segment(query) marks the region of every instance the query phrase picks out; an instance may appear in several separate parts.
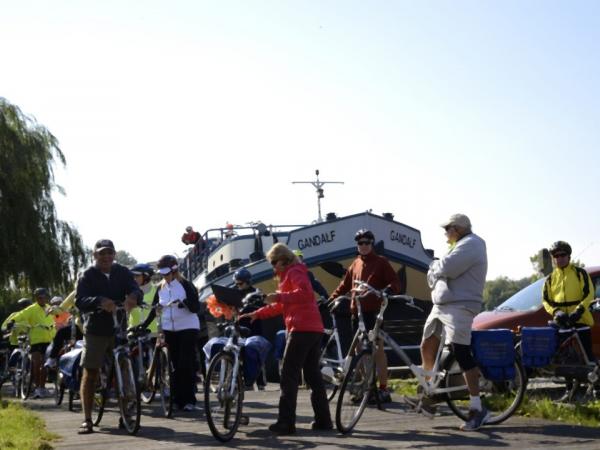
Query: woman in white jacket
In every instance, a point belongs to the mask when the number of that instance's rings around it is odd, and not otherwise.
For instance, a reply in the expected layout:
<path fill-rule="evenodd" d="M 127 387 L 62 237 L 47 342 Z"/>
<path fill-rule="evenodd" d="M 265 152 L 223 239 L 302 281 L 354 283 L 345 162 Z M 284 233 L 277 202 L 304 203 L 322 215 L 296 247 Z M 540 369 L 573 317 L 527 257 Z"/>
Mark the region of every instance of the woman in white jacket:
<path fill-rule="evenodd" d="M 183 411 L 191 411 L 195 409 L 196 400 L 195 396 L 196 372 L 197 367 L 195 347 L 200 325 L 198 316 L 199 306 L 198 293 L 194 285 L 179 273 L 177 259 L 171 255 L 165 255 L 158 260 L 157 268 L 163 279 L 159 284 L 152 304 L 162 306 L 161 324 L 169 350 L 174 370 L 172 382 L 173 396 L 174 403 Z M 153 309 L 141 326 L 146 327 L 150 324 L 156 315 Z"/>

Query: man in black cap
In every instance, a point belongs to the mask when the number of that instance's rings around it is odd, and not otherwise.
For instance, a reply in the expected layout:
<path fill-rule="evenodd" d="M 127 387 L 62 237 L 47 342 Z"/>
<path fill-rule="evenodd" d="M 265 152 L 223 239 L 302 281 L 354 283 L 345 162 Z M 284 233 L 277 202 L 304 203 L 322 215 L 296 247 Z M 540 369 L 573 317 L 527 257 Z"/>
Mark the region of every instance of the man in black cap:
<path fill-rule="evenodd" d="M 129 269 L 119 264 L 114 262 L 116 253 L 113 241 L 106 239 L 102 239 L 96 242 L 93 253 L 95 264 L 87 268 L 78 282 L 76 293 L 76 305 L 80 312 L 86 316 L 84 323 L 84 348 L 81 361 L 83 372 L 81 384 L 81 396 L 84 415 L 84 421 L 80 427 L 79 434 L 85 434 L 93 432 L 91 416 L 94 391 L 105 354 L 113 348 L 115 333 L 114 324 L 112 316 L 117 307 L 122 305 L 128 311 L 142 302 L 143 295 Z M 122 316 L 118 314 L 117 318 L 124 327 L 127 323 Z"/>

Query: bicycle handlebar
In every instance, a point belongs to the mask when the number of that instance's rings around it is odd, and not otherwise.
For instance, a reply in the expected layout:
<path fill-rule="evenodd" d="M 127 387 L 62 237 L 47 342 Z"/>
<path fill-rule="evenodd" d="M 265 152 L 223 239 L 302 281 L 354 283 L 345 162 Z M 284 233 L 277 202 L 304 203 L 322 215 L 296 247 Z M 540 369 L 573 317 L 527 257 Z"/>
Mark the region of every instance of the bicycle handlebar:
<path fill-rule="evenodd" d="M 379 290 L 371 286 L 367 283 L 359 280 L 355 280 L 354 283 L 358 286 L 352 289 L 352 291 L 357 293 L 359 298 L 362 298 L 371 293 L 385 300 L 403 300 L 407 306 L 419 310 L 420 312 L 424 312 L 424 310 L 415 304 L 413 296 L 398 294 L 388 294 L 385 289 Z"/>

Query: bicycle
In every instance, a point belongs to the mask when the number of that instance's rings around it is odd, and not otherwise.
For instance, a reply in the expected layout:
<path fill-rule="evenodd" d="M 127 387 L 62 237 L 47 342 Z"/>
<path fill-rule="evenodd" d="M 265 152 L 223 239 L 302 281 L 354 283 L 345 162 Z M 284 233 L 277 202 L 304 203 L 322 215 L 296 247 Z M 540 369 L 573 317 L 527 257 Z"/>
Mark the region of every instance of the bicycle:
<path fill-rule="evenodd" d="M 130 329 L 128 335 L 131 348 L 131 353 L 134 364 L 134 369 L 140 388 L 140 396 L 142 401 L 147 404 L 151 403 L 154 397 L 155 393 L 150 387 L 150 380 L 148 376 L 148 371 L 154 356 L 154 347 L 152 343 L 153 338 L 149 330 L 142 330 L 134 327 Z"/>
<path fill-rule="evenodd" d="M 219 300 L 233 308 L 233 317 L 223 324 L 225 335 L 228 339 L 222 350 L 213 355 L 207 371 L 204 387 L 204 399 L 207 421 L 212 434 L 218 441 L 227 442 L 234 437 L 240 424 L 248 424 L 247 418 L 242 416 L 244 393 L 244 386 L 242 374 L 243 359 L 239 357 L 242 347 L 240 340 L 243 337 L 237 319 L 241 308 L 249 303 L 260 294 L 250 293 L 242 301 Z"/>
<path fill-rule="evenodd" d="M 172 415 L 173 406 L 172 389 L 171 384 L 173 369 L 168 346 L 166 342 L 162 327 L 162 314 L 164 309 L 176 305 L 181 300 L 173 300 L 164 305 L 156 305 L 152 307 L 157 313 L 157 337 L 156 342 L 146 376 L 148 393 L 146 395 L 147 403 L 150 403 L 154 398 L 157 392 L 160 394 L 160 398 L 163 415 L 169 419 Z"/>
<path fill-rule="evenodd" d="M 10 354 L 9 335 L 5 335 L 0 338 L 0 389 L 5 382 L 11 379 L 11 375 L 12 376 L 9 363 L 10 359 Z"/>
<path fill-rule="evenodd" d="M 336 299 L 336 303 L 331 309 L 331 316 L 332 324 L 331 328 L 325 328 L 324 333 L 326 336 L 326 341 L 322 349 L 320 360 L 320 365 L 322 377 L 325 385 L 327 398 L 329 402 L 334 398 L 340 386 L 344 371 L 344 364 L 345 360 L 341 346 L 341 342 L 339 336 L 335 314 L 335 307 L 343 301 L 350 301 L 350 298 L 346 296 L 341 296 Z"/>
<path fill-rule="evenodd" d="M 54 381 L 54 399 L 55 405 L 60 406 L 62 403 L 65 391 L 68 390 L 68 407 L 69 411 L 74 411 L 74 401 L 77 394 L 81 377 L 81 368 L 77 367 L 74 379 L 73 379 L 73 373 L 66 375 L 61 369 L 61 358 L 75 348 L 77 340 L 77 327 L 75 318 L 76 310 L 75 308 L 71 308 L 69 312 L 71 313 L 71 321 L 69 325 L 70 329 L 70 337 L 59 352 L 58 362 L 56 366 L 56 375 Z"/>
<path fill-rule="evenodd" d="M 356 303 L 359 321 L 359 327 L 354 337 L 344 368 L 344 373 L 336 408 L 336 425 L 339 431 L 345 434 L 351 432 L 362 416 L 371 395 L 375 397 L 379 409 L 383 409 L 376 391 L 375 344 L 380 339 L 395 352 L 409 368 L 422 390 L 415 411 L 420 411 L 424 396 L 444 399 L 453 413 L 463 420 L 467 421 L 469 401 L 468 390 L 460 369 L 451 350 L 444 345 L 440 345 L 437 352 L 434 366 L 431 371 L 426 371 L 412 362 L 403 348 L 381 329 L 384 313 L 389 300 L 403 300 L 407 306 L 421 310 L 414 302 L 414 298 L 406 295 L 390 295 L 384 291 L 377 290 L 362 281 L 355 281 L 356 287 L 352 290 L 358 294 Z M 523 399 L 526 386 L 526 378 L 521 362 L 516 358 L 513 363 L 514 374 L 511 379 L 501 380 L 486 379 L 482 374 L 479 385 L 482 403 L 491 413 L 488 424 L 498 424 L 514 414 Z M 373 293 L 383 300 L 373 330 L 367 332 L 363 319 L 360 298 L 369 293 Z M 445 333 L 442 331 L 441 342 L 445 342 Z M 510 349 L 513 345 L 511 336 Z"/>
<path fill-rule="evenodd" d="M 107 357 L 100 371 L 100 375 L 94 395 L 92 410 L 92 421 L 94 425 L 98 426 L 102 418 L 109 394 L 109 388 L 114 386 L 120 413 L 119 425 L 123 427 L 129 434 L 134 435 L 138 432 L 140 426 L 141 410 L 141 401 L 139 387 L 133 369 L 132 360 L 130 354 L 130 342 L 123 324 L 127 322 L 126 314 L 122 314 L 121 321 L 117 320 L 117 312 L 126 310 L 123 306 L 118 306 L 113 313 L 113 319 L 115 334 L 115 347 L 112 351 L 112 358 Z"/>
<path fill-rule="evenodd" d="M 554 321 L 549 321 L 549 327 L 525 327 L 521 329 L 518 342 L 515 347 L 521 358 L 530 378 L 550 378 L 554 377 L 563 378 L 573 383 L 568 393 L 566 400 L 572 402 L 578 389 L 583 382 L 587 387 L 583 399 L 594 399 L 594 390 L 600 389 L 600 363 L 589 359 L 578 333 L 579 330 L 589 329 L 589 327 L 578 327 L 568 320 L 562 327 Z"/>

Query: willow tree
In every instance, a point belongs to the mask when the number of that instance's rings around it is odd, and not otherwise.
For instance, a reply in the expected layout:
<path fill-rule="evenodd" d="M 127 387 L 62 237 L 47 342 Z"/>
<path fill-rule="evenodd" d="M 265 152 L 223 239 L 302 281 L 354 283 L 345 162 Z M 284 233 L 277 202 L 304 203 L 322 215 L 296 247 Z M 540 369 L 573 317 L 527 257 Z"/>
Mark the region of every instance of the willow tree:
<path fill-rule="evenodd" d="M 30 287 L 39 285 L 65 287 L 73 281 L 78 271 L 86 262 L 86 251 L 76 227 L 58 219 L 52 197 L 53 192 L 64 192 L 55 182 L 53 168 L 56 163 L 66 164 L 65 158 L 58 145 L 58 141 L 46 128 L 22 113 L 18 107 L 9 103 L 6 99 L 0 97 L 0 284 L 5 287 L 26 282 Z"/>

